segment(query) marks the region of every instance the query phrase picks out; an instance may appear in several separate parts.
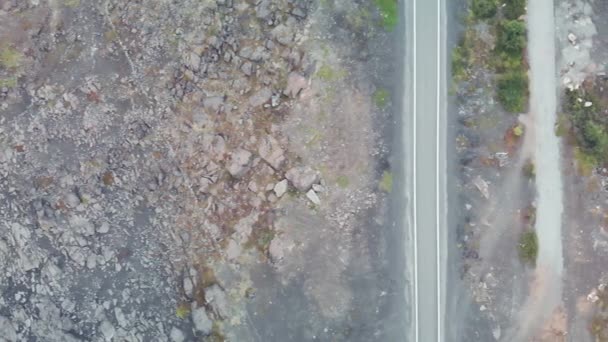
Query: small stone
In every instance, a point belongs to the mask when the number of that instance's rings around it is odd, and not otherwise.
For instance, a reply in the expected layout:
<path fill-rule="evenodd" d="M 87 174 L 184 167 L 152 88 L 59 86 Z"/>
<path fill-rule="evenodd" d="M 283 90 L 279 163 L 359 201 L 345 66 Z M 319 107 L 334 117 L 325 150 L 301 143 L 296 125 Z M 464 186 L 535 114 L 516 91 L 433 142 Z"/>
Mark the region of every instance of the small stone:
<path fill-rule="evenodd" d="M 254 66 L 251 62 L 247 61 L 241 65 L 241 71 L 247 76 L 252 76 L 255 71 Z"/>
<path fill-rule="evenodd" d="M 490 196 L 489 191 L 489 184 L 478 175 L 474 180 L 473 178 L 473 183 L 483 196 L 485 199 L 489 199 Z"/>
<path fill-rule="evenodd" d="M 114 312 L 116 320 L 121 327 L 127 327 L 128 323 L 128 322 L 121 308 L 117 307 L 114 310 Z"/>
<path fill-rule="evenodd" d="M 281 197 L 286 193 L 288 185 L 288 181 L 289 180 L 285 179 L 275 184 L 274 189 L 273 189 L 276 196 L 279 198 Z"/>
<path fill-rule="evenodd" d="M 266 103 L 271 99 L 272 95 L 272 91 L 268 88 L 262 88 L 249 98 L 249 104 L 253 107 L 257 107 L 262 105 Z"/>
<path fill-rule="evenodd" d="M 321 202 L 315 191 L 311 189 L 306 194 L 307 198 L 314 204 L 316 205 L 320 205 Z"/>
<path fill-rule="evenodd" d="M 267 135 L 262 140 L 258 148 L 258 152 L 261 157 L 276 170 L 280 168 L 283 164 L 285 160 L 284 151 L 281 147 L 279 143 L 273 136 Z"/>
<path fill-rule="evenodd" d="M 201 60 L 199 55 L 194 52 L 189 52 L 185 62 L 186 67 L 195 72 L 199 70 Z"/>
<path fill-rule="evenodd" d="M 186 297 L 191 298 L 193 297 L 193 294 L 194 286 L 191 279 L 190 279 L 189 275 L 185 275 L 183 281 L 183 286 Z"/>
<path fill-rule="evenodd" d="M 95 254 L 89 254 L 87 257 L 86 264 L 87 268 L 92 269 L 94 269 L 96 266 L 97 265 L 96 256 Z"/>
<path fill-rule="evenodd" d="M 283 94 L 292 98 L 297 97 L 301 90 L 307 87 L 308 83 L 305 77 L 295 72 L 293 72 L 288 75 L 287 85 L 283 92 Z"/>
<path fill-rule="evenodd" d="M 575 34 L 571 33 L 569 33 L 567 37 L 569 41 L 572 45 L 576 45 L 577 41 L 577 36 Z"/>
<path fill-rule="evenodd" d="M 171 342 L 181 342 L 185 341 L 185 337 L 182 331 L 175 327 L 172 327 L 170 332 L 170 336 Z"/>
<path fill-rule="evenodd" d="M 294 186 L 298 190 L 303 192 L 309 190 L 313 185 L 319 181 L 319 176 L 318 172 L 309 167 L 295 167 L 289 170 L 288 170 L 285 176 Z"/>
<path fill-rule="evenodd" d="M 207 335 L 212 332 L 212 321 L 209 319 L 204 307 L 199 307 L 192 311 L 192 319 L 194 326 L 195 330 L 202 333 L 202 334 Z"/>
<path fill-rule="evenodd" d="M 100 330 L 103 336 L 106 341 L 111 341 L 113 338 L 115 334 L 115 329 L 113 325 L 107 320 L 104 320 L 100 325 Z"/>
<path fill-rule="evenodd" d="M 249 165 L 252 158 L 252 154 L 248 151 L 243 149 L 239 149 L 231 154 L 231 160 L 228 166 L 228 171 L 233 177 L 238 178 L 242 177 L 249 169 Z"/>
<path fill-rule="evenodd" d="M 205 294 L 205 301 L 212 307 L 216 314 L 223 318 L 227 318 L 229 313 L 228 310 L 228 303 L 226 295 L 224 291 L 216 284 L 206 288 L 204 292 Z"/>
<path fill-rule="evenodd" d="M 318 193 L 322 193 L 326 190 L 325 189 L 322 185 L 318 184 L 313 184 L 312 187 L 313 190 Z"/>
<path fill-rule="evenodd" d="M 293 42 L 294 38 L 294 33 L 292 29 L 288 27 L 283 24 L 280 24 L 275 27 L 271 32 L 271 36 L 279 43 L 283 45 L 288 45 Z"/>
<path fill-rule="evenodd" d="M 592 106 L 594 104 L 592 103 L 593 102 L 587 101 L 583 104 L 585 105 L 583 106 L 587 108 Z"/>
<path fill-rule="evenodd" d="M 76 208 L 81 202 L 77 195 L 73 193 L 69 193 L 66 197 L 65 200 L 65 204 L 70 208 Z"/>
<path fill-rule="evenodd" d="M 101 234 L 105 234 L 109 232 L 110 227 L 108 223 L 107 222 L 103 222 L 98 228 L 97 226 L 97 233 Z"/>

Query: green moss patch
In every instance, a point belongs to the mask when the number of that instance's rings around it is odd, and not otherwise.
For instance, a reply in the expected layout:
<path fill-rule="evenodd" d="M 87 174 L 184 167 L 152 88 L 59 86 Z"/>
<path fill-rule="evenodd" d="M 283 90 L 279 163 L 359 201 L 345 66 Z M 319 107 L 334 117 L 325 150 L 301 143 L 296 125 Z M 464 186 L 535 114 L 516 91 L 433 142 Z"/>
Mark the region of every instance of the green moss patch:
<path fill-rule="evenodd" d="M 519 255 L 523 262 L 533 265 L 535 265 L 538 253 L 538 239 L 535 230 L 528 230 L 523 232 L 520 238 L 519 245 Z"/>
<path fill-rule="evenodd" d="M 2 47 L 0 50 L 0 64 L 3 68 L 8 69 L 15 69 L 19 67 L 21 63 L 23 56 L 20 52 L 15 49 L 11 47 Z"/>
<path fill-rule="evenodd" d="M 375 3 L 381 16 L 382 22 L 383 27 L 388 31 L 392 31 L 396 26 L 398 22 L 399 15 L 398 8 L 398 0 L 375 0 Z"/>
<path fill-rule="evenodd" d="M 391 172 L 389 171 L 384 171 L 381 179 L 379 183 L 379 189 L 383 191 L 389 193 L 392 191 L 393 183 L 393 176 Z"/>
<path fill-rule="evenodd" d="M 373 97 L 374 102 L 379 108 L 383 108 L 387 105 L 390 100 L 390 94 L 387 89 L 381 88 L 374 92 Z"/>

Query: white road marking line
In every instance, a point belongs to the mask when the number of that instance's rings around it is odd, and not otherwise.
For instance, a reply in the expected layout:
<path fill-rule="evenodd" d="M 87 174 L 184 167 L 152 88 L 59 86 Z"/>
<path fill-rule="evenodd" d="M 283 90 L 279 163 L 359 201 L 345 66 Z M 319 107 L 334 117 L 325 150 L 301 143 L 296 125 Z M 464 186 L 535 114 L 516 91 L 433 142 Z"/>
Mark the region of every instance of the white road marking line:
<path fill-rule="evenodd" d="M 441 249 L 440 242 L 440 196 L 440 189 L 439 191 L 440 184 L 439 180 L 440 174 L 439 170 L 440 152 L 440 121 L 441 117 L 440 113 L 441 77 L 441 0 L 437 0 L 437 81 L 436 85 L 437 89 L 436 96 L 436 117 L 437 115 L 436 124 L 436 260 L 437 266 L 436 270 L 437 274 L 437 331 L 438 329 L 437 341 L 442 342 L 442 337 L 441 296 L 441 272 L 440 253 Z"/>
<path fill-rule="evenodd" d="M 416 130 L 417 124 L 417 94 L 416 90 L 417 78 L 417 59 L 416 55 L 417 39 L 416 26 L 417 28 L 417 11 L 416 4 L 417 0 L 413 0 L 413 84 L 413 151 L 412 167 L 413 171 L 413 225 L 414 259 L 414 334 L 415 338 L 414 341 L 419 342 L 419 338 L 418 305 L 418 257 L 417 234 L 417 176 L 416 172 L 417 148 L 417 134 Z"/>

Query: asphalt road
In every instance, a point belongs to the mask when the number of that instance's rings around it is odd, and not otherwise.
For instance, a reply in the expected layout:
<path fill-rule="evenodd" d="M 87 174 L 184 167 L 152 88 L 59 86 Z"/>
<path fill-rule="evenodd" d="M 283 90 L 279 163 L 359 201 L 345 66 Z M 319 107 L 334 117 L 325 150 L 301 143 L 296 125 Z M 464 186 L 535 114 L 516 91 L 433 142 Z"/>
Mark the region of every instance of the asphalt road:
<path fill-rule="evenodd" d="M 413 259 L 413 317 L 414 341 L 421 342 L 444 341 L 445 337 L 443 333 L 445 298 L 446 216 L 446 140 L 445 31 L 446 24 L 444 0 L 410 0 L 406 7 L 406 18 L 410 19 L 407 29 L 409 65 L 408 81 L 410 90 L 405 99 L 410 99 L 409 114 L 406 106 L 405 115 L 412 115 L 410 137 L 406 137 L 406 144 L 411 144 L 410 149 L 413 161 L 411 166 L 413 202 L 411 210 L 413 217 L 412 227 Z"/>

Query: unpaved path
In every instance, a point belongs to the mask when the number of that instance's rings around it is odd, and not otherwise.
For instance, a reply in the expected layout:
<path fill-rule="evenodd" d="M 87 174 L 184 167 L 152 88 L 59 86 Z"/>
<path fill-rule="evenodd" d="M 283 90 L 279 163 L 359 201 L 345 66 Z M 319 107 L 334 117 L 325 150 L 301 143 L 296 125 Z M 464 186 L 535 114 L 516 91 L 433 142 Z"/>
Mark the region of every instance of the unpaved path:
<path fill-rule="evenodd" d="M 535 273 L 529 296 L 520 314 L 519 320 L 512 332 L 505 337 L 510 341 L 524 341 L 539 333 L 542 324 L 561 303 L 561 278 L 563 267 L 561 232 L 561 218 L 563 210 L 562 195 L 562 183 L 560 167 L 559 141 L 554 132 L 557 94 L 555 60 L 546 56 L 555 56 L 554 7 L 553 0 L 536 0 L 528 2 L 528 27 L 530 74 L 530 112 L 536 139 L 535 157 L 537 193 L 538 192 L 536 229 L 539 241 L 539 251 Z"/>
<path fill-rule="evenodd" d="M 554 23 L 553 0 L 538 0 L 530 2 L 528 9 L 530 74 L 531 110 L 536 126 L 536 159 L 538 203 L 536 228 L 540 243 L 538 262 L 539 267 L 546 268 L 558 277 L 562 274 L 563 265 L 561 235 L 561 215 L 563 210 L 562 197 L 562 182 L 559 159 L 559 141 L 554 129 L 556 117 L 556 107 L 557 93 L 555 60 L 546 56 L 555 56 L 555 46 Z"/>

